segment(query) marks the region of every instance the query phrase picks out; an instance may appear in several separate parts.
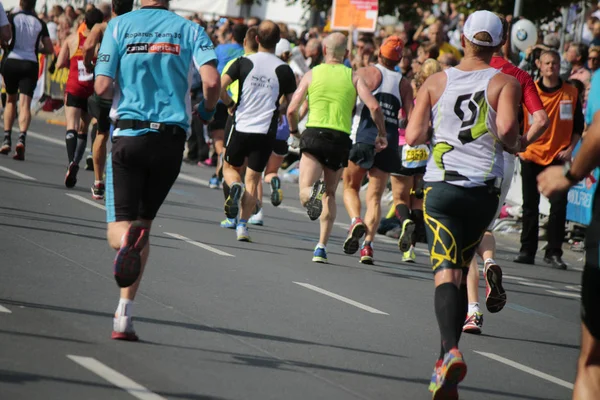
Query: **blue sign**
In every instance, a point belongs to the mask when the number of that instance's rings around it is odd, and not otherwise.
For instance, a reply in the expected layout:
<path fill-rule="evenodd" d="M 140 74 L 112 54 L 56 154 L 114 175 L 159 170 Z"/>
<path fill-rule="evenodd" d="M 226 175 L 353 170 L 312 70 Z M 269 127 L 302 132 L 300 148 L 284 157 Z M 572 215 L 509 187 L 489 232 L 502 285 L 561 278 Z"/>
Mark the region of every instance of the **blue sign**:
<path fill-rule="evenodd" d="M 594 194 L 600 178 L 600 169 L 596 168 L 592 174 L 596 182 L 592 181 L 591 177 L 587 177 L 569 190 L 568 195 L 567 213 L 566 220 L 588 226 L 592 217 L 592 210 Z M 581 145 L 581 140 L 576 146 L 573 155 L 576 155 Z"/>

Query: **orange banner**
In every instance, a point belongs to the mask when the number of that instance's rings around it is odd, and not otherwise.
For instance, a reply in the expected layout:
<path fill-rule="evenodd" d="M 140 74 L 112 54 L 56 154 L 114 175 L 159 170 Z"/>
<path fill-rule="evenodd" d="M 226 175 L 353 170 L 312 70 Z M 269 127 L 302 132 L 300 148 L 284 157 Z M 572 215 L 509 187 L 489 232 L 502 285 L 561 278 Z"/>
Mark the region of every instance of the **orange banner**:
<path fill-rule="evenodd" d="M 347 30 L 353 25 L 359 31 L 363 31 L 374 32 L 376 28 L 378 13 L 378 0 L 333 0 L 331 22 L 331 30 Z"/>

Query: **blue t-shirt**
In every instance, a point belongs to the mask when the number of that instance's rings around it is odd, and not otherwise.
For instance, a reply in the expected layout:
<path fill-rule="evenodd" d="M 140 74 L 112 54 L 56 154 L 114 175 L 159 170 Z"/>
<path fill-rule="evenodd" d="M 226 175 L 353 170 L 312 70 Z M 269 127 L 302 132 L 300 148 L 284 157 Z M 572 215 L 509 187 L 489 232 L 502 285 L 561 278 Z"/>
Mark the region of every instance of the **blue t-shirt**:
<path fill-rule="evenodd" d="M 114 119 L 129 119 L 177 125 L 188 131 L 191 123 L 191 110 L 190 85 L 193 69 L 197 69 L 216 58 L 212 42 L 201 26 L 185 19 L 163 8 L 146 7 L 117 17 L 109 21 L 100 49 L 95 70 L 96 76 L 107 76 L 115 80 L 115 92 L 111 114 Z M 135 130 L 129 129 L 125 130 L 115 129 L 114 136 L 137 136 L 149 133 L 149 129 Z"/>
<path fill-rule="evenodd" d="M 590 90 L 588 95 L 588 99 L 586 109 L 586 123 L 589 125 L 593 122 L 594 114 L 600 111 L 600 70 L 597 70 L 592 77 Z"/>
<path fill-rule="evenodd" d="M 218 64 L 217 68 L 220 75 L 228 62 L 232 60 L 240 57 L 244 55 L 244 48 L 240 44 L 234 43 L 228 43 L 226 44 L 222 44 L 217 46 L 215 50 Z"/>

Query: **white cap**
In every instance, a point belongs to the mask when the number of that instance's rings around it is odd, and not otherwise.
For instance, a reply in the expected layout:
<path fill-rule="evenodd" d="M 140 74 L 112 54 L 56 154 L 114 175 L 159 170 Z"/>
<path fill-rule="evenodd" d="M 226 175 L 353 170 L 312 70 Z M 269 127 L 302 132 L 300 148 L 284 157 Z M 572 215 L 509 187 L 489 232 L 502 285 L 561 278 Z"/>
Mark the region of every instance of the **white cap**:
<path fill-rule="evenodd" d="M 484 10 L 480 11 L 476 11 L 470 15 L 464 25 L 463 33 L 467 40 L 478 45 L 488 47 L 495 47 L 501 44 L 502 40 L 503 27 L 499 17 L 489 11 Z M 474 38 L 476 34 L 482 32 L 487 32 L 492 38 L 492 43 L 478 40 Z"/>
<path fill-rule="evenodd" d="M 281 38 L 283 39 L 280 39 L 276 46 L 275 53 L 276 56 L 280 57 L 283 53 L 291 51 L 291 47 L 290 42 L 286 39 Z"/>

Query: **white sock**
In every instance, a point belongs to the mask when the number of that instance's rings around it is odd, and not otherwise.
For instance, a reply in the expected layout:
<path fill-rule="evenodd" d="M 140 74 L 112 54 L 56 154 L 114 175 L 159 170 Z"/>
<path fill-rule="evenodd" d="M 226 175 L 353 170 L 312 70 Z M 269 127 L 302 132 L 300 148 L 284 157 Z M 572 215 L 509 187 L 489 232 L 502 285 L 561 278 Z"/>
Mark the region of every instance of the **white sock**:
<path fill-rule="evenodd" d="M 352 218 L 351 223 L 351 225 L 355 223 L 357 219 L 357 217 L 353 217 L 355 218 Z"/>
<path fill-rule="evenodd" d="M 123 316 L 130 317 L 132 313 L 133 300 L 128 299 L 124 298 L 120 298 L 115 315 L 116 317 Z"/>
<path fill-rule="evenodd" d="M 484 266 L 489 265 L 496 265 L 496 262 L 491 258 L 487 258 L 484 262 Z"/>
<path fill-rule="evenodd" d="M 318 243 L 316 247 L 319 248 L 326 249 L 326 246 L 324 244 L 320 243 Z"/>
<path fill-rule="evenodd" d="M 102 183 L 103 185 L 104 181 L 102 180 L 95 180 L 94 183 L 96 185 L 98 185 Z"/>
<path fill-rule="evenodd" d="M 468 308 L 468 314 L 471 314 L 475 312 L 480 312 L 479 303 L 477 302 L 473 302 L 475 303 L 469 303 Z"/>

